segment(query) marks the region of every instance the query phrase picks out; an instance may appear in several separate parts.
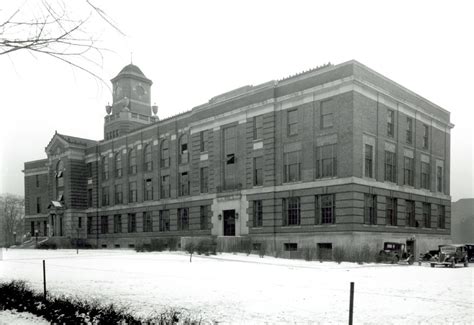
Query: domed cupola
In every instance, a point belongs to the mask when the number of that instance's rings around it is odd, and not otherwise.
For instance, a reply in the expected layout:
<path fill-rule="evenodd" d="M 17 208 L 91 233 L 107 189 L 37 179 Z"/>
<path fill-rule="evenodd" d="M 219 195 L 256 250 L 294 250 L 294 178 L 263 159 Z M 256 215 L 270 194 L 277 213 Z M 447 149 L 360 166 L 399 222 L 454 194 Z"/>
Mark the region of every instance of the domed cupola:
<path fill-rule="evenodd" d="M 152 81 L 146 77 L 139 67 L 131 63 L 122 68 L 120 72 L 111 80 L 113 88 L 113 96 L 112 105 L 106 105 L 107 116 L 105 117 L 104 138 L 107 139 L 116 137 L 128 132 L 137 127 L 144 124 L 148 124 L 155 121 L 156 117 L 152 116 L 151 97 L 151 91 Z"/>

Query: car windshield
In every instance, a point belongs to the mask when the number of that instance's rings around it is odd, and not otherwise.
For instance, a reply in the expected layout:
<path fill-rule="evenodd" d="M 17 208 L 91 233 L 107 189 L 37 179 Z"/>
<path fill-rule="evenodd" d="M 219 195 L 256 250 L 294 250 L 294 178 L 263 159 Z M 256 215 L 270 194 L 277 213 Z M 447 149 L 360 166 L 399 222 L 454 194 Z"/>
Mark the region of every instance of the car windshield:
<path fill-rule="evenodd" d="M 451 246 L 447 246 L 445 247 L 441 247 L 441 252 L 446 254 L 447 253 L 454 253 L 456 251 L 456 247 Z"/>

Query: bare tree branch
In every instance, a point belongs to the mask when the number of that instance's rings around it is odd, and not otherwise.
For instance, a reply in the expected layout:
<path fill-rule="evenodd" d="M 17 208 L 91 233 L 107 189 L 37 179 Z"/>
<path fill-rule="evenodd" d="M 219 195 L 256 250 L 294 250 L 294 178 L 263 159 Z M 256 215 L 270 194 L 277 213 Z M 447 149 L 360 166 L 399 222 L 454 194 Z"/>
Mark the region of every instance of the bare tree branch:
<path fill-rule="evenodd" d="M 24 4 L 9 14 L 4 22 L 0 21 L 0 56 L 10 54 L 19 51 L 27 51 L 31 53 L 36 53 L 48 56 L 65 63 L 86 73 L 98 79 L 108 87 L 108 84 L 104 82 L 95 69 L 102 67 L 103 53 L 106 49 L 98 45 L 99 40 L 93 37 L 94 33 L 89 28 L 92 18 L 97 17 L 122 35 L 125 35 L 102 9 L 94 5 L 91 0 L 82 0 L 82 8 L 86 13 L 79 14 L 79 17 L 72 15 L 63 1 L 59 0 L 42 0 L 38 5 L 37 10 L 26 9 Z"/>

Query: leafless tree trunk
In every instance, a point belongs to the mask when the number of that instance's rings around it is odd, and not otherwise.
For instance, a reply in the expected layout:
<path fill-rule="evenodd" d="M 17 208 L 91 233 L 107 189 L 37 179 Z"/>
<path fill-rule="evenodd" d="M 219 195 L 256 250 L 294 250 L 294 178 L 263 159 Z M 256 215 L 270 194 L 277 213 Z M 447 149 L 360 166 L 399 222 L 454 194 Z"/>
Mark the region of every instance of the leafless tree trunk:
<path fill-rule="evenodd" d="M 24 207 L 24 201 L 23 197 L 18 196 L 10 194 L 0 195 L 0 225 L 1 237 L 2 239 L 0 244 L 2 244 L 8 247 L 14 244 L 15 236 L 17 241 L 23 233 Z"/>
<path fill-rule="evenodd" d="M 109 16 L 103 10 L 96 6 L 89 0 L 76 1 L 72 2 L 59 0 L 28 0 L 19 2 L 17 7 L 8 12 L 0 9 L 0 55 L 10 55 L 19 51 L 27 51 L 34 56 L 37 54 L 51 57 L 83 71 L 102 81 L 96 69 L 102 67 L 103 53 L 106 49 L 99 46 L 99 40 L 94 37 L 98 34 L 94 27 L 94 20 L 98 19 L 100 24 L 95 27 L 100 26 L 104 23 L 123 35 Z"/>

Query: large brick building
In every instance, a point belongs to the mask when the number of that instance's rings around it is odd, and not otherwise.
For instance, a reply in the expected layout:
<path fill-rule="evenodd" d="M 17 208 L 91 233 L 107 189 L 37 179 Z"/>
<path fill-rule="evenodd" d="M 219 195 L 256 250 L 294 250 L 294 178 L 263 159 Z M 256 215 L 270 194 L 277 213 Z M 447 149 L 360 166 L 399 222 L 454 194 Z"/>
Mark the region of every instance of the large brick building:
<path fill-rule="evenodd" d="M 217 96 L 185 113 L 161 120 L 151 113 L 157 109 L 150 104 L 151 81 L 134 64 L 127 65 L 113 80 L 113 104 L 107 108 L 104 124 L 104 140 L 96 141 L 55 133 L 46 149 L 47 159 L 24 163 L 27 232 L 61 238 L 85 238 L 100 247 L 127 247 L 161 236 L 195 237 L 224 236 L 250 236 L 255 243 L 265 242 L 270 249 L 293 250 L 308 246 L 326 248 L 367 244 L 377 249 L 386 241 L 402 242 L 418 252 L 450 240 L 450 130 L 452 126 L 449 112 L 354 60 L 337 65 L 327 65 L 280 80 L 253 86 L 245 86 Z"/>

